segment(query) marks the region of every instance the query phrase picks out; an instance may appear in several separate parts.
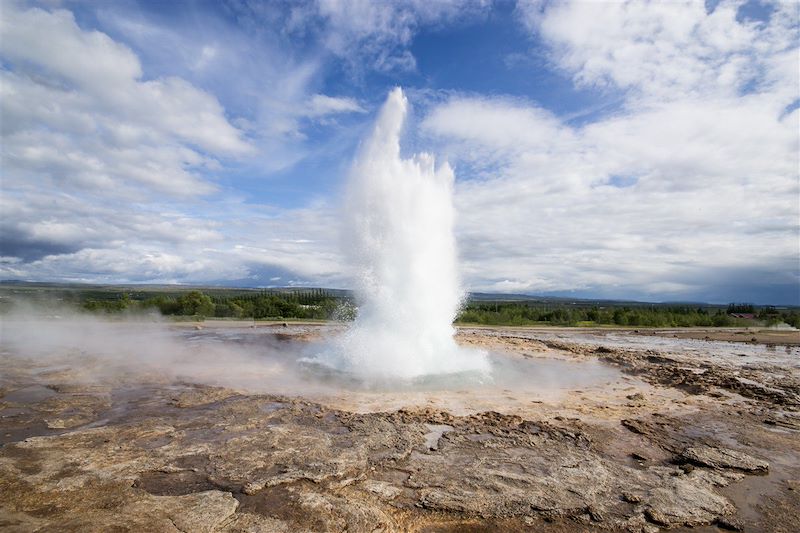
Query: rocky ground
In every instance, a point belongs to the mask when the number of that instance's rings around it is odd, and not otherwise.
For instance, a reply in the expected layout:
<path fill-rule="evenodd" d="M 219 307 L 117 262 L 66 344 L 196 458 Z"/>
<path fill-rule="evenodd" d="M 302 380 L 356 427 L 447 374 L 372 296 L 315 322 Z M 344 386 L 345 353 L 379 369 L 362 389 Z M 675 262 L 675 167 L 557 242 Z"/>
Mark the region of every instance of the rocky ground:
<path fill-rule="evenodd" d="M 796 531 L 800 514 L 800 351 L 791 345 L 684 340 L 672 333 L 652 336 L 627 332 L 491 329 L 463 329 L 459 342 L 490 349 L 525 362 L 546 359 L 568 361 L 570 373 L 601 366 L 615 372 L 576 388 L 568 379 L 548 388 L 532 384 L 486 391 L 434 391 L 414 394 L 344 391 L 338 394 L 275 395 L 150 375 L 115 375 L 87 382 L 73 366 L 46 363 L 6 350 L 0 359 L 0 531 L 182 531 L 186 532 L 375 531 L 685 531 Z M 305 342 L 315 337 L 308 327 L 280 329 L 283 341 L 295 334 Z"/>

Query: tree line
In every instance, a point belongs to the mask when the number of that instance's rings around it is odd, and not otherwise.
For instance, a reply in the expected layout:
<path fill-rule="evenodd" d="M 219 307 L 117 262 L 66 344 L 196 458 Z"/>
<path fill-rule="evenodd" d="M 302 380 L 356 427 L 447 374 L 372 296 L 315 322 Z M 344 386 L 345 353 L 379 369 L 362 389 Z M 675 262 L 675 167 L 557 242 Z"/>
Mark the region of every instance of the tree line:
<path fill-rule="evenodd" d="M 323 289 L 310 289 L 301 291 L 272 291 L 264 290 L 257 293 L 231 296 L 212 296 L 196 290 L 187 292 L 179 296 L 159 295 L 140 300 L 134 300 L 127 294 L 122 294 L 117 299 L 89 300 L 83 303 L 83 308 L 90 311 L 116 312 L 123 311 L 144 311 L 156 309 L 164 316 L 181 316 L 252 319 L 303 319 L 346 320 L 354 317 L 354 307 L 347 298 L 343 298 Z"/>
<path fill-rule="evenodd" d="M 544 303 L 529 301 L 501 302 L 469 301 L 461 310 L 455 322 L 466 324 L 523 326 L 530 325 L 586 326 L 601 325 L 655 327 L 715 327 L 771 325 L 783 322 L 800 329 L 800 312 L 796 309 L 778 309 L 769 306 L 759 307 L 745 303 L 732 303 L 727 308 L 659 305 L 584 305 L 569 303 Z M 147 297 L 123 293 L 111 298 L 85 300 L 81 306 L 88 311 L 113 313 L 155 310 L 166 316 L 179 316 L 250 319 L 298 319 L 353 320 L 357 310 L 351 298 L 323 289 L 302 290 L 266 290 L 228 295 L 210 294 L 195 290 L 176 295 L 162 294 Z M 738 314 L 753 314 L 753 319 L 732 316 Z"/>
<path fill-rule="evenodd" d="M 581 326 L 604 325 L 655 327 L 715 327 L 748 326 L 754 325 L 752 320 L 731 316 L 731 313 L 753 313 L 754 318 L 765 325 L 770 325 L 785 322 L 794 327 L 800 327 L 800 313 L 796 310 L 778 310 L 773 307 L 765 307 L 757 309 L 751 304 L 733 304 L 728 309 L 685 306 L 574 306 L 566 304 L 546 305 L 534 305 L 524 302 L 514 302 L 476 303 L 472 302 L 466 305 L 458 317 L 458 322 L 488 325 L 531 325 L 544 324 L 564 326 Z"/>

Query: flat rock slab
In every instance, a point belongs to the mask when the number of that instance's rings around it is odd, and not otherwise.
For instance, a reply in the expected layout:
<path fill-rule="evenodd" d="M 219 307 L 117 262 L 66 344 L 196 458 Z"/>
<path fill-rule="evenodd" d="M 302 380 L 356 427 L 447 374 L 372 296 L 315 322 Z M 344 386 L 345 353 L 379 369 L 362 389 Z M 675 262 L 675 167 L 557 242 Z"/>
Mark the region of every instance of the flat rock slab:
<path fill-rule="evenodd" d="M 712 468 L 741 470 L 747 472 L 766 472 L 769 468 L 769 463 L 765 461 L 751 456 L 742 452 L 720 447 L 706 446 L 700 446 L 696 447 L 689 447 L 681 454 L 681 458 L 694 464 Z"/>

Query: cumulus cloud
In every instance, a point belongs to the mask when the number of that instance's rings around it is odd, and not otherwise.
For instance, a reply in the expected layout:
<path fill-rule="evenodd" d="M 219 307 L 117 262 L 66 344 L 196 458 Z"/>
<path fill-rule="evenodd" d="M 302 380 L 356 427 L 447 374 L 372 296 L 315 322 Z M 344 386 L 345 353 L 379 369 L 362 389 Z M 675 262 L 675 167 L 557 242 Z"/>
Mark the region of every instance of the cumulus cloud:
<path fill-rule="evenodd" d="M 251 150 L 237 129 L 231 126 L 216 98 L 179 78 L 143 80 L 140 63 L 132 51 L 98 31 L 81 31 L 70 12 L 62 10 L 48 12 L 40 9 L 16 10 L 11 3 L 0 23 L 0 34 L 3 40 L 3 57 L 14 64 L 23 75 L 9 76 L 4 81 L 12 97 L 25 95 L 33 88 L 41 110 L 44 102 L 51 102 L 49 106 L 53 113 L 68 107 L 71 113 L 80 113 L 83 106 L 85 125 L 95 129 L 113 129 L 113 125 L 101 119 L 124 122 L 125 131 L 111 131 L 120 140 L 141 141 L 151 135 L 158 137 L 172 136 L 180 141 L 211 152 L 226 154 L 240 154 Z M 17 123 L 19 107 L 29 102 L 12 101 L 3 114 L 12 118 L 7 127 L 24 126 Z"/>
<path fill-rule="evenodd" d="M 373 68 L 380 71 L 407 71 L 416 69 L 416 60 L 408 49 L 413 37 L 420 27 L 440 25 L 478 17 L 486 13 L 490 5 L 489 1 L 447 0 L 407 0 L 391 2 L 375 2 L 368 0 L 319 0 L 310 6 L 315 15 L 321 19 L 325 34 L 325 44 L 331 52 L 347 60 L 355 67 L 365 60 Z"/>
<path fill-rule="evenodd" d="M 343 113 L 363 113 L 367 111 L 355 100 L 351 98 L 333 97 L 321 94 L 315 94 L 309 99 L 305 114 L 309 117 L 322 117 L 327 115 Z"/>
<path fill-rule="evenodd" d="M 236 18 L 238 24 L 265 33 L 270 32 L 264 28 L 276 28 L 278 34 L 313 43 L 321 49 L 324 56 L 333 56 L 358 78 L 370 71 L 394 74 L 416 70 L 416 59 L 409 49 L 416 34 L 424 28 L 434 28 L 475 20 L 487 14 L 491 7 L 491 0 L 405 0 L 389 1 L 351 0 L 303 0 L 289 3 L 251 2 L 244 0 L 230 0 L 225 6 Z"/>
<path fill-rule="evenodd" d="M 655 4 L 628 2 L 597 4 L 561 2 L 523 5 L 519 8 L 529 28 L 548 43 L 553 63 L 574 77 L 576 84 L 611 84 L 628 95 L 621 111 L 575 127 L 532 102 L 459 94 L 431 110 L 422 126 L 457 165 L 457 172 L 475 179 L 460 183 L 457 191 L 462 249 L 469 283 L 483 290 L 550 292 L 581 291 L 623 296 L 673 299 L 702 294 L 711 299 L 727 299 L 719 284 L 709 293 L 708 272 L 736 272 L 740 284 L 751 271 L 750 285 L 773 286 L 771 297 L 796 302 L 799 273 L 798 111 L 786 109 L 798 96 L 796 18 L 782 17 L 783 4 L 767 22 L 737 19 L 736 4 L 724 3 L 708 14 L 698 2 Z"/>
<path fill-rule="evenodd" d="M 176 76 L 145 78 L 138 54 L 101 32 L 80 28 L 71 12 L 58 9 L 50 11 L 7 2 L 0 20 L 3 66 L 0 72 L 2 127 L 2 193 L 0 197 L 0 277 L 45 280 L 163 282 L 194 282 L 247 278 L 251 267 L 285 265 L 301 276 L 310 271 L 300 258 L 304 256 L 301 244 L 290 250 L 280 243 L 258 256 L 245 250 L 277 234 L 312 242 L 320 229 L 303 210 L 272 210 L 270 216 L 281 223 L 259 219 L 259 209 L 270 212 L 268 206 L 246 206 L 241 199 L 227 198 L 213 176 L 225 163 L 245 161 L 256 154 L 253 140 L 231 120 L 215 96 Z M 309 106 L 318 116 L 335 113 L 362 111 L 355 101 L 316 95 Z M 226 220 L 220 208 L 250 220 Z M 330 265 L 321 260 L 317 274 L 330 271 Z M 210 51 L 200 57 L 213 62 Z M 286 257 L 296 252 L 296 264 Z M 305 257 L 317 258 L 314 251 Z"/>
<path fill-rule="evenodd" d="M 3 162 L 8 174 L 5 185 L 13 185 L 16 177 L 27 183 L 32 175 L 58 184 L 59 188 L 94 189 L 119 187 L 120 192 L 132 186 L 142 186 L 188 196 L 213 190 L 213 186 L 192 170 L 213 166 L 213 155 L 232 156 L 246 153 L 251 149 L 241 132 L 230 124 L 216 98 L 177 78 L 142 80 L 141 64 L 131 50 L 96 31 L 83 31 L 76 23 L 71 13 L 63 10 L 19 9 L 13 3 L 7 5 L 0 20 L 0 37 L 3 43 L 2 57 L 14 70 L 2 69 Z"/>
<path fill-rule="evenodd" d="M 337 249 L 335 200 L 316 190 L 318 173 L 335 182 L 372 107 L 363 93 L 365 72 L 397 77 L 415 70 L 412 41 L 419 32 L 478 20 L 493 8 L 486 2 L 437 1 L 374 2 L 322 0 L 278 5 L 234 0 L 225 4 L 225 18 L 197 9 L 178 24 L 140 10 L 99 6 L 92 13 L 105 33 L 87 27 L 68 10 L 27 8 L 16 2 L 5 2 L 0 20 L 0 122 L 2 169 L 0 204 L 0 277 L 86 281 L 288 283 L 346 286 L 346 272 Z M 524 61 L 522 46 L 507 65 L 518 76 L 536 76 L 542 57 L 578 88 L 622 103 L 567 117 L 528 99 L 494 94 L 442 93 L 421 118 L 422 139 L 456 165 L 459 236 L 465 276 L 472 289 L 518 292 L 575 292 L 613 297 L 731 299 L 735 287 L 747 285 L 771 301 L 800 301 L 799 179 L 798 4 L 778 1 L 755 17 L 745 14 L 742 1 L 721 1 L 710 10 L 701 2 L 518 2 L 515 12 L 536 50 L 537 61 Z M 322 154 L 292 186 L 296 207 L 283 208 L 265 178 Z M 347 82 L 358 86 L 356 98 L 346 92 Z M 328 86 L 324 81 L 332 69 L 339 78 Z"/>
<path fill-rule="evenodd" d="M 271 272 L 280 272 L 285 283 L 306 284 L 323 281 L 338 286 L 342 285 L 342 270 L 336 246 L 337 239 L 334 208 L 321 202 L 305 208 L 284 209 L 261 205 L 249 205 L 233 202 L 223 206 L 208 204 L 192 205 L 152 204 L 129 210 L 92 204 L 79 199 L 44 194 L 40 196 L 26 196 L 23 203 L 3 202 L 4 225 L 0 232 L 0 275 L 4 278 L 120 283 L 215 283 L 238 280 L 242 284 L 270 285 Z M 216 208 L 230 209 L 234 214 L 205 217 L 187 213 L 192 207 L 200 211 Z"/>
<path fill-rule="evenodd" d="M 707 95 L 734 96 L 751 84 L 769 86 L 777 82 L 790 82 L 793 77 L 786 69 L 785 63 L 796 56 L 797 3 L 776 1 L 768 21 L 750 20 L 738 16 L 744 1 L 722 1 L 709 11 L 703 2 L 684 0 L 672 2 L 639 1 L 591 2 L 521 2 L 518 7 L 524 23 L 549 46 L 555 64 L 568 73 L 581 85 L 610 85 L 634 91 L 636 95 L 648 98 L 680 98 L 690 95 Z"/>

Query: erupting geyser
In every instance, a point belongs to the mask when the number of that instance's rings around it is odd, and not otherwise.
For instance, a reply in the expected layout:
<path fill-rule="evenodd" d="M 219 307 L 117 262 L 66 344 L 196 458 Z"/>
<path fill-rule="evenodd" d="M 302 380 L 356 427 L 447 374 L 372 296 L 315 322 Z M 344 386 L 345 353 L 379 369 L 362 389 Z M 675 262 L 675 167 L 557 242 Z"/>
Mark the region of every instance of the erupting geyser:
<path fill-rule="evenodd" d="M 367 378 L 414 378 L 426 375 L 488 372 L 489 364 L 485 352 L 460 347 L 455 343 L 452 323 L 464 298 L 457 266 L 457 252 L 453 229 L 455 212 L 452 201 L 454 174 L 447 162 L 436 168 L 432 155 L 422 153 L 405 160 L 400 156 L 400 135 L 407 112 L 407 100 L 399 87 L 389 93 L 370 137 L 364 142 L 351 170 L 346 199 L 344 242 L 346 253 L 355 269 L 359 312 L 353 327 L 338 342 L 337 366 Z"/>

